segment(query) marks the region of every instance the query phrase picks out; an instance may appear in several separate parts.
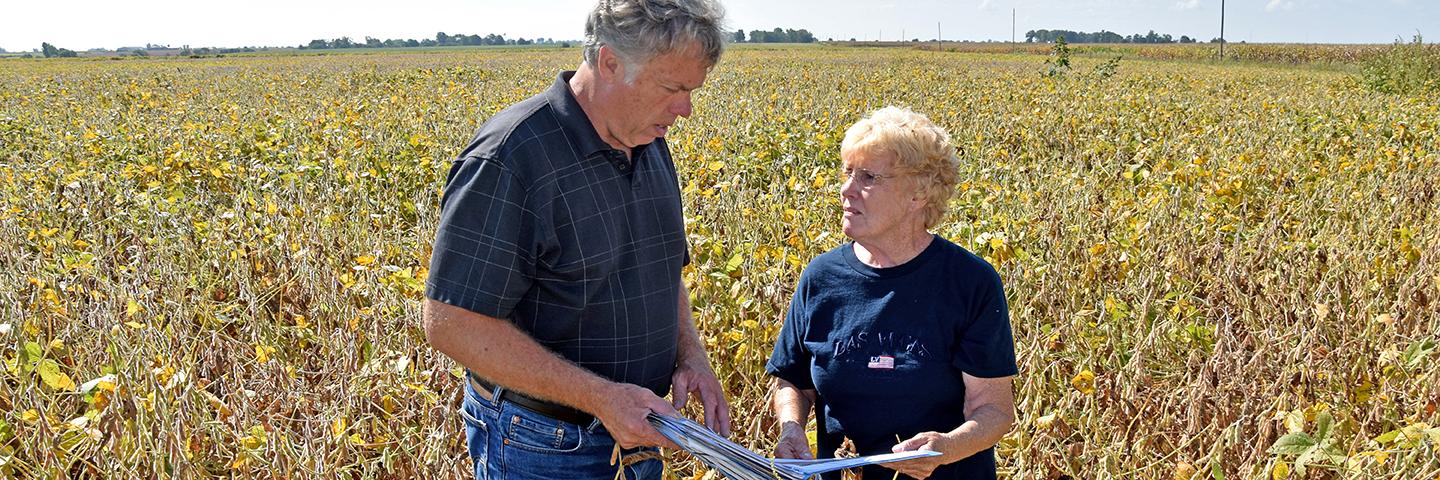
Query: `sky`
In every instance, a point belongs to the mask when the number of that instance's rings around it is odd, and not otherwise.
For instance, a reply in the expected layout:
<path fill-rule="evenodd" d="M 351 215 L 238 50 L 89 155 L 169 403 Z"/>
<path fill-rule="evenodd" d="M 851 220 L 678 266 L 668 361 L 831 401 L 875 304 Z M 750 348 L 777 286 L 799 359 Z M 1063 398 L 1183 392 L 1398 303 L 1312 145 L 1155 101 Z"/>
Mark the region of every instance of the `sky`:
<path fill-rule="evenodd" d="M 320 38 L 433 38 L 438 31 L 450 34 L 500 34 L 508 38 L 581 39 L 585 15 L 596 0 L 254 0 L 246 2 L 218 2 L 202 0 L 66 1 L 7 0 L 0 3 L 0 48 L 13 52 L 38 49 L 43 41 L 71 50 L 106 49 L 150 44 L 200 47 L 295 46 Z M 1013 12 L 1015 38 L 1023 42 L 1026 30 L 1059 29 L 1090 32 L 1108 30 L 1124 35 L 1151 31 L 1206 40 L 1219 36 L 1221 0 L 723 0 L 729 29 L 806 28 L 819 39 L 896 40 L 907 38 L 960 40 L 1011 40 Z M 1225 38 L 1231 42 L 1352 43 L 1387 43 L 1421 33 L 1440 40 L 1440 0 L 1229 0 L 1225 6 Z"/>

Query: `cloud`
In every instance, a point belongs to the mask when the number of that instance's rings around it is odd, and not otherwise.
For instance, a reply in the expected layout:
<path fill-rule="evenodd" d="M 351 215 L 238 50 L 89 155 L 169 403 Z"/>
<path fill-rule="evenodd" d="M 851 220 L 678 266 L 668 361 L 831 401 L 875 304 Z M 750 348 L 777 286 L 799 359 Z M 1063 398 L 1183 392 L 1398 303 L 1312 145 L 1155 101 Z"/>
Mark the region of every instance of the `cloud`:
<path fill-rule="evenodd" d="M 993 2 L 992 0 L 982 0 L 979 6 L 979 10 L 989 10 Z"/>
<path fill-rule="evenodd" d="M 1292 0 L 1269 0 L 1265 7 L 1266 12 L 1273 12 L 1279 10 L 1291 10 L 1296 6 L 1296 2 Z"/>
<path fill-rule="evenodd" d="M 1176 5 L 1178 9 L 1185 10 L 1190 10 L 1198 8 L 1199 4 L 1199 0 L 1179 0 Z"/>

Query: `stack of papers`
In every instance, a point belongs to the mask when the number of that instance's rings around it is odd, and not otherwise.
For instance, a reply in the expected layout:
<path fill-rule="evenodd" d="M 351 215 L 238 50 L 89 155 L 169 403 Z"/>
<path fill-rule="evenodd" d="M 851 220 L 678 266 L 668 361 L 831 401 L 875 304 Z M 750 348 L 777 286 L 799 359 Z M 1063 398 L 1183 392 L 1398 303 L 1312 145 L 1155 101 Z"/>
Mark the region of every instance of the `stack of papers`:
<path fill-rule="evenodd" d="M 711 468 L 731 480 L 805 480 L 822 473 L 872 464 L 876 464 L 941 455 L 934 451 L 913 451 L 848 458 L 803 460 L 766 458 L 726 439 L 687 418 L 650 413 L 647 419 L 659 432 Z"/>

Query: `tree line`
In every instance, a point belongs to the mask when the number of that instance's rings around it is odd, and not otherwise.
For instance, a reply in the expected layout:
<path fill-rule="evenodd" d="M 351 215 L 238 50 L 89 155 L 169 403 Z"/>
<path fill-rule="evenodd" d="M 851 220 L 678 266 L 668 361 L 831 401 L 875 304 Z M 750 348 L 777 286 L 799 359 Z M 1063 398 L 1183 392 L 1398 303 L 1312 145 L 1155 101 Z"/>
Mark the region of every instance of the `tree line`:
<path fill-rule="evenodd" d="M 493 34 L 482 36 L 474 34 L 449 34 L 439 31 L 433 39 L 390 39 L 382 40 L 372 37 L 366 36 L 363 41 L 356 41 L 347 36 L 334 39 L 316 39 L 298 46 L 302 49 L 382 48 L 457 46 L 506 45 L 559 44 L 568 48 L 570 42 L 560 42 L 553 39 L 542 38 L 532 39 L 520 38 L 508 39 L 501 35 Z"/>
<path fill-rule="evenodd" d="M 747 38 L 746 32 L 742 29 L 734 32 L 731 36 L 732 43 L 812 43 L 817 40 L 812 33 L 805 29 L 782 29 L 777 27 L 770 31 L 754 30 L 750 31 Z"/>
<path fill-rule="evenodd" d="M 1127 36 L 1105 30 L 1093 33 L 1064 30 L 1042 30 L 1028 30 L 1025 35 L 1026 43 L 1053 43 L 1062 36 L 1069 43 L 1179 43 L 1198 43 L 1200 40 L 1183 35 L 1176 39 L 1169 34 L 1158 34 L 1152 29 L 1147 35 L 1135 34 Z M 1219 42 L 1217 38 L 1210 42 Z"/>

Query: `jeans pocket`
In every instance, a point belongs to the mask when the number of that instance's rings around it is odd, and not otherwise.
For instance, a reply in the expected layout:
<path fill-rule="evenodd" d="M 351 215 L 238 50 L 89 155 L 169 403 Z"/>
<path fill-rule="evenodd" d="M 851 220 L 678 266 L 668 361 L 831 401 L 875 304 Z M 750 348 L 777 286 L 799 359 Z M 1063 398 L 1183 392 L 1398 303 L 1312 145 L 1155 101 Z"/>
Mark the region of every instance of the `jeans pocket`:
<path fill-rule="evenodd" d="M 502 409 L 501 419 L 505 422 L 505 443 L 510 446 L 527 450 L 546 453 L 563 453 L 572 452 L 582 447 L 581 430 L 579 426 L 547 417 L 520 407 L 512 405 Z"/>
<path fill-rule="evenodd" d="M 481 480 L 489 478 L 488 472 L 489 456 L 488 448 L 489 443 L 490 427 L 497 415 L 492 407 L 478 399 L 475 393 L 467 387 L 464 398 L 458 412 L 461 417 L 467 442 L 467 448 L 474 470 L 474 478 Z"/>

